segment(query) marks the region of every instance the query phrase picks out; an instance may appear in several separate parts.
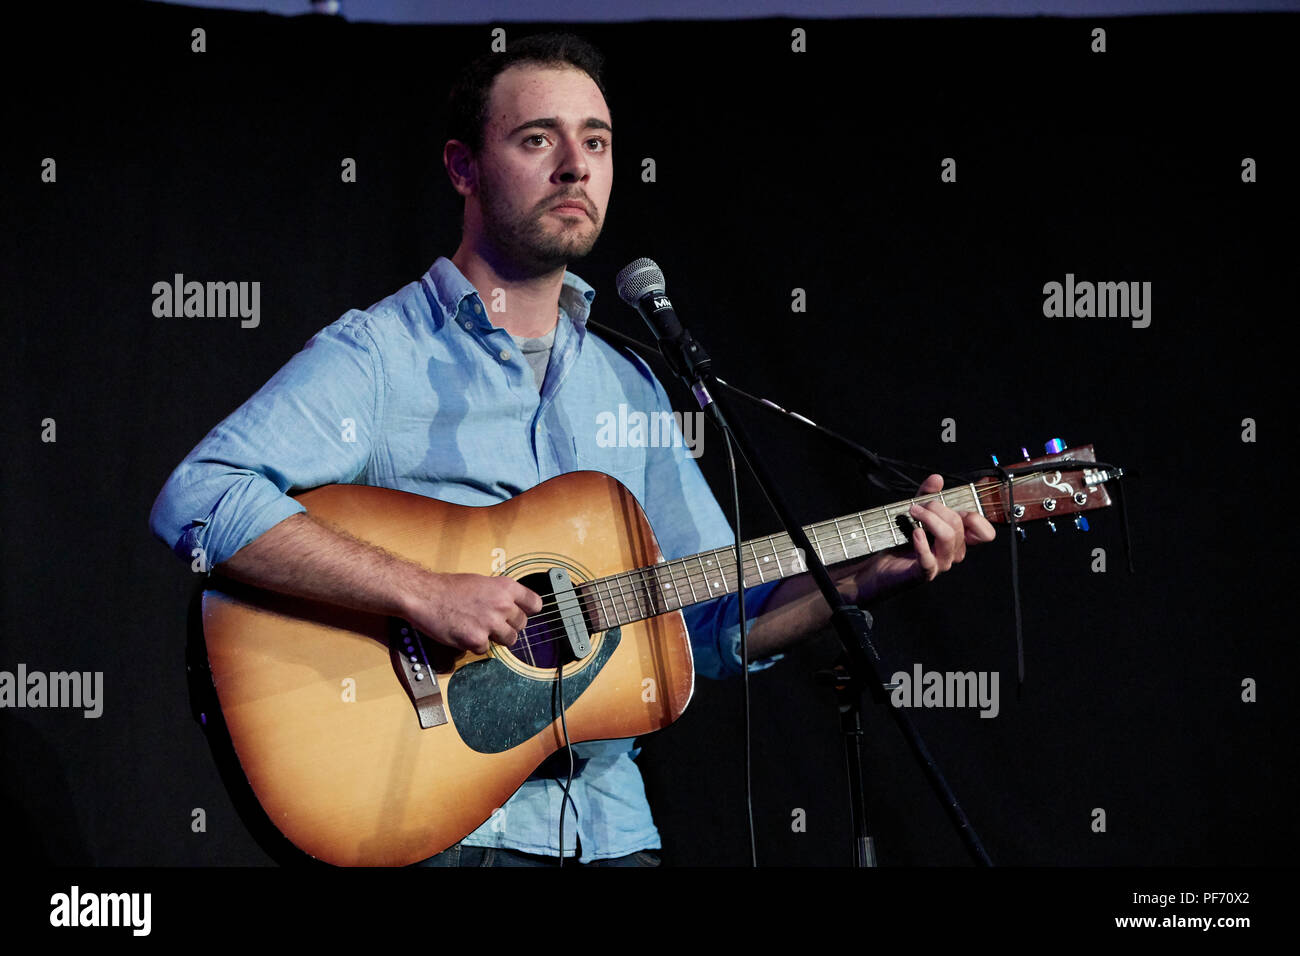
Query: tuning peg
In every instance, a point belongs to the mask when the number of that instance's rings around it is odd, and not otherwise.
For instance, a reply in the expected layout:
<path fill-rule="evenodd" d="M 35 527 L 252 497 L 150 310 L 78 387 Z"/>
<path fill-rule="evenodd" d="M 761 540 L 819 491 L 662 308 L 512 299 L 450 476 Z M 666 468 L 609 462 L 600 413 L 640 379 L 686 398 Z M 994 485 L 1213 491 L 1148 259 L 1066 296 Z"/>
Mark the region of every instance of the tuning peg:
<path fill-rule="evenodd" d="M 1049 455 L 1057 454 L 1065 450 L 1065 444 L 1063 440 L 1058 438 L 1054 438 L 1045 443 L 1045 452 Z"/>
<path fill-rule="evenodd" d="M 998 467 L 1000 464 L 998 457 L 994 454 L 990 454 L 990 457 L 994 466 Z"/>
<path fill-rule="evenodd" d="M 1053 519 L 1048 519 L 1046 523 L 1048 528 L 1052 533 L 1056 533 L 1057 529 Z"/>
<path fill-rule="evenodd" d="M 1086 518 L 1082 515 L 1076 515 L 1074 518 L 1075 527 L 1080 531 L 1085 532 L 1089 530 L 1089 524 Z"/>
<path fill-rule="evenodd" d="M 1027 534 L 1025 529 L 1023 526 L 1017 525 L 1016 530 L 1021 541 L 1025 541 L 1027 538 Z"/>
<path fill-rule="evenodd" d="M 1026 448 L 1022 446 L 1021 450 L 1023 458 L 1027 461 L 1032 460 Z"/>

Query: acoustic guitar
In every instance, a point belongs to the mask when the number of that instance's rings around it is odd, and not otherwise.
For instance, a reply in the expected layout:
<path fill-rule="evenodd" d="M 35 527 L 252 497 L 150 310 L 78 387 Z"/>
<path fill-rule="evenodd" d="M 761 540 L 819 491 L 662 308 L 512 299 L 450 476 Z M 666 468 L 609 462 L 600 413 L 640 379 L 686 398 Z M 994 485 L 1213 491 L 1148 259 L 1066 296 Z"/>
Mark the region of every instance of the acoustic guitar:
<path fill-rule="evenodd" d="M 510 500 L 487 507 L 458 506 L 411 493 L 358 485 L 327 485 L 296 496 L 314 517 L 431 570 L 509 575 L 542 595 L 545 603 L 510 649 L 495 643 L 487 654 L 458 651 L 418 634 L 407 622 L 263 591 L 214 577 L 202 594 L 201 617 L 212 681 L 240 765 L 267 816 L 294 845 L 314 858 L 336 865 L 406 865 L 453 845 L 489 819 L 547 757 L 563 747 L 562 708 L 570 742 L 640 736 L 665 727 L 683 714 L 695 686 L 692 655 L 681 609 L 735 591 L 735 546 L 665 561 L 635 496 L 615 479 L 597 472 L 576 472 L 553 478 Z M 1006 485 L 992 478 L 814 524 L 805 530 L 825 563 L 836 564 L 910 543 L 912 501 L 937 497 L 956 510 L 981 512 L 991 522 L 1005 522 L 1012 507 L 1018 521 L 1060 517 L 1110 505 L 1105 483 L 1120 472 L 1100 468 L 1017 476 L 1008 502 Z M 746 588 L 805 571 L 803 556 L 783 533 L 745 541 L 742 550 Z M 1096 461 L 1091 445 L 1032 461 Z"/>

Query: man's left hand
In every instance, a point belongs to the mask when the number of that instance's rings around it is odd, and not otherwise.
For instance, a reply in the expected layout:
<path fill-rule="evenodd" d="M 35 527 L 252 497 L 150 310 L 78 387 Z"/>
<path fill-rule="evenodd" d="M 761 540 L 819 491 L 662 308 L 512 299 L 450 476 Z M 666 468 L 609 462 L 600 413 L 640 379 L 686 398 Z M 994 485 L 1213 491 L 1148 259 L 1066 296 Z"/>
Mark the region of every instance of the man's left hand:
<path fill-rule="evenodd" d="M 935 498 L 924 503 L 916 502 L 908 513 L 921 524 L 912 533 L 911 543 L 884 552 L 860 565 L 854 576 L 857 591 L 856 604 L 880 598 L 920 581 L 930 581 L 964 559 L 968 545 L 992 541 L 995 536 L 994 528 L 983 516 L 975 512 L 957 512 Z M 918 497 L 931 495 L 943 489 L 943 478 L 933 473 L 918 487 Z"/>

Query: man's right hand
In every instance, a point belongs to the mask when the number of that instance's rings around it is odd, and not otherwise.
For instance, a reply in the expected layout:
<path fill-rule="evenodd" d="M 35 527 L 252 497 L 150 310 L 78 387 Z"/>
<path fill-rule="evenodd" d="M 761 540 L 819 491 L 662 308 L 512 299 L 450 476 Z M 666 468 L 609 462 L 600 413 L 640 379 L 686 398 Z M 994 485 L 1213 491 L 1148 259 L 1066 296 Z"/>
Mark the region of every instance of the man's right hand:
<path fill-rule="evenodd" d="M 542 611 L 542 598 L 511 578 L 462 573 L 436 573 L 314 520 L 308 513 L 298 513 L 273 526 L 218 567 L 222 573 L 255 586 L 379 614 L 401 617 L 436 641 L 458 649 L 486 654 L 492 642 L 512 646 L 528 615 Z"/>
<path fill-rule="evenodd" d="M 464 573 L 430 574 L 432 587 L 410 596 L 404 617 L 420 631 L 436 641 L 455 648 L 485 654 L 493 642 L 509 647 L 515 643 L 518 632 L 524 629 L 528 615 L 539 613 L 543 605 L 542 597 L 513 579 Z"/>

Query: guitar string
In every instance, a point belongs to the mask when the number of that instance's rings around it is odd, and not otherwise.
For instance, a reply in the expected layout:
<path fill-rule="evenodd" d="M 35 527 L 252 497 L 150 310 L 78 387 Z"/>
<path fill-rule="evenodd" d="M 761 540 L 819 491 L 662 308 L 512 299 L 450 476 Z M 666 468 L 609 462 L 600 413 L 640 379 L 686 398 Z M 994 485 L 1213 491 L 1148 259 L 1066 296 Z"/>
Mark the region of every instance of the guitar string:
<path fill-rule="evenodd" d="M 581 586 L 585 593 L 579 597 L 580 606 L 589 613 L 598 607 L 603 617 L 608 617 L 607 610 L 612 609 L 616 618 L 620 613 L 618 604 L 621 597 L 624 607 L 634 614 L 628 621 L 640 620 L 679 608 L 667 607 L 657 608 L 649 599 L 656 586 L 661 593 L 675 586 L 680 593 L 681 577 L 673 566 L 688 562 L 694 557 L 701 565 L 703 577 L 700 581 L 701 588 L 708 585 L 713 593 L 708 571 L 701 560 L 704 554 L 710 554 L 710 565 L 714 555 L 722 558 L 715 568 L 724 575 L 734 572 L 735 564 L 732 552 L 707 553 L 630 571 L 589 582 Z M 838 539 L 841 548 L 845 553 L 844 561 L 849 559 L 848 550 L 838 519 L 831 519 L 829 527 L 822 523 L 823 533 L 813 533 L 812 538 L 818 551 L 830 555 L 834 552 L 822 547 L 828 543 L 833 543 Z M 761 570 L 754 545 L 760 538 L 750 542 L 751 557 L 742 562 L 748 579 L 751 571 Z M 555 620 L 556 614 L 539 614 L 529 618 L 530 624 L 545 624 Z M 697 576 L 694 571 L 684 571 L 686 583 L 694 599 L 700 597 L 693 592 Z M 525 632 L 526 645 L 536 646 L 550 642 L 529 637 Z M 866 534 L 868 546 L 870 535 L 878 533 L 882 524 L 877 523 Z M 605 622 L 607 627 L 625 623 L 620 617 Z M 637 609 L 633 611 L 628 602 L 629 595 L 636 598 Z M 666 569 L 671 583 L 664 586 L 663 575 Z M 956 499 L 959 490 L 952 489 L 949 493 Z M 683 607 L 700 601 L 693 600 L 678 606 Z M 616 591 L 610 581 L 616 581 L 620 586 Z M 776 534 L 768 537 L 769 548 Z M 959 491 L 969 494 L 969 485 Z M 649 576 L 653 573 L 656 578 L 652 584 Z M 779 550 L 773 547 L 773 554 L 779 556 Z M 850 540 L 858 533 L 850 531 Z M 859 524 L 866 528 L 866 522 L 859 520 Z M 609 608 L 604 604 L 608 598 Z M 916 500 L 925 500 L 925 495 Z M 1052 496 L 1062 499 L 1067 496 Z M 727 583 L 728 577 L 720 583 Z M 978 494 L 985 494 L 983 489 Z"/>
<path fill-rule="evenodd" d="M 650 591 L 653 586 L 663 592 L 662 571 L 667 570 L 671 588 L 679 593 L 683 578 L 694 599 L 699 597 L 694 592 L 694 584 L 698 581 L 702 587 L 709 584 L 709 570 L 703 568 L 702 561 L 700 575 L 682 568 L 682 575 L 674 566 L 709 555 L 712 562 L 715 553 L 720 559 L 715 568 L 724 584 L 734 576 L 735 565 L 734 554 L 723 548 L 715 552 L 706 552 L 642 568 L 635 569 L 580 584 L 574 590 L 583 592 L 578 598 L 579 609 L 585 612 L 599 611 L 602 619 L 619 617 L 617 606 L 621 597 L 624 608 L 639 616 L 612 624 L 607 623 L 606 628 L 647 618 L 666 611 L 679 609 L 708 599 L 693 600 L 673 608 L 644 613 L 651 610 Z M 848 559 L 842 530 L 838 526 L 839 522 L 847 520 L 847 516 L 809 526 L 805 531 L 811 530 L 810 541 L 820 554 L 827 543 L 837 541 Z M 857 522 L 862 528 L 861 532 L 850 530 L 850 540 L 860 532 L 870 548 L 870 536 L 890 530 L 896 529 L 895 518 L 907 512 L 903 510 L 871 520 L 870 525 L 862 519 L 868 512 L 859 512 Z M 754 551 L 755 542 L 766 540 L 774 556 L 778 556 L 786 548 L 776 548 L 773 543 L 776 538 L 784 539 L 793 551 L 793 544 L 786 534 L 774 534 L 749 542 L 752 560 L 747 558 L 742 564 L 748 586 L 753 587 L 748 581 L 752 571 L 761 573 L 761 566 Z M 970 484 L 956 488 L 908 499 L 908 505 L 935 500 L 945 495 L 955 499 L 963 494 L 971 495 Z M 548 625 L 562 620 L 563 612 L 555 611 L 530 616 L 524 629 L 537 625 Z M 977 489 L 973 496 L 984 502 L 992 502 L 1004 487 L 999 483 Z M 563 637 L 542 640 L 535 640 L 524 636 L 524 650 L 567 639 Z M 1038 474 L 1013 479 L 1013 485 L 1036 479 Z M 635 597 L 637 606 L 635 610 L 628 603 L 629 596 Z M 1065 500 L 1070 495 L 1047 496 L 1055 500 Z M 612 616 L 607 614 L 606 601 L 613 612 Z M 656 580 L 652 586 L 649 576 L 653 573 Z M 612 582 L 617 582 L 619 586 L 616 590 Z M 876 513 L 882 509 L 870 509 Z"/>
<path fill-rule="evenodd" d="M 642 596 L 648 597 L 649 574 L 654 573 L 658 579 L 662 579 L 662 571 L 668 570 L 672 588 L 680 590 L 681 579 L 672 565 L 680 565 L 684 562 L 701 559 L 708 554 L 711 562 L 714 555 L 721 557 L 716 567 L 716 571 L 734 574 L 735 563 L 733 555 L 725 549 L 720 549 L 716 552 L 706 552 L 643 568 L 635 569 L 587 582 L 578 586 L 586 593 L 578 598 L 581 609 L 588 612 L 599 609 L 604 618 L 606 610 L 605 603 L 607 598 L 616 618 L 618 614 L 618 599 L 622 598 L 624 607 L 630 611 L 634 610 L 628 604 L 629 595 L 637 597 L 638 610 L 632 612 L 639 615 L 626 622 L 619 620 L 610 626 L 646 618 L 670 610 L 676 610 L 707 599 L 694 600 L 682 604 L 677 608 L 669 608 L 651 613 L 641 613 Z M 808 537 L 820 554 L 824 551 L 823 545 L 839 539 L 843 548 L 843 533 L 837 528 L 824 527 L 828 522 L 822 522 L 810 527 L 815 532 Z M 887 517 L 883 520 L 876 520 L 870 527 L 859 518 L 859 524 L 863 526 L 863 532 L 868 544 L 870 536 L 896 527 L 892 518 Z M 694 592 L 694 583 L 698 580 L 702 587 L 709 584 L 709 570 L 705 569 L 701 560 L 701 571 L 699 576 L 693 571 L 683 571 L 687 586 L 691 590 L 693 599 L 699 597 Z M 932 500 L 946 494 L 955 499 L 961 493 L 969 494 L 969 485 L 909 500 L 909 508 L 912 501 L 921 502 Z M 562 618 L 562 611 L 529 616 L 529 624 L 550 624 Z M 760 570 L 753 547 L 754 543 L 763 539 L 752 539 L 751 544 L 751 555 L 755 560 L 753 564 L 747 558 L 743 564 L 748 579 L 750 570 Z M 995 494 L 1001 489 L 987 487 L 977 491 L 976 495 L 987 501 L 988 492 Z M 766 536 L 770 547 L 773 540 L 779 537 L 789 542 L 788 536 L 784 534 Z M 778 558 L 779 567 L 779 553 L 787 548 L 773 548 L 771 553 Z M 536 646 L 552 642 L 529 640 L 529 645 Z M 1035 475 L 1012 480 L 1014 483 L 1032 479 L 1039 476 Z M 1063 500 L 1070 496 L 1064 495 L 1048 496 L 1058 500 Z M 829 524 L 836 525 L 843 519 L 830 519 Z M 619 582 L 619 587 L 616 591 L 611 582 Z M 826 533 L 816 533 L 820 526 Z M 906 511 L 898 511 L 895 516 L 903 514 Z M 633 575 L 638 576 L 639 580 L 633 580 Z M 662 581 L 658 580 L 657 584 L 662 585 Z M 794 550 L 791 542 L 790 550 Z M 890 546 L 900 546 L 896 543 Z M 783 572 L 781 577 L 787 576 Z"/>
<path fill-rule="evenodd" d="M 607 617 L 605 603 L 607 598 L 616 618 L 618 614 L 618 598 L 622 598 L 625 609 L 631 611 L 628 601 L 628 595 L 636 596 L 640 607 L 640 597 L 646 593 L 649 576 L 653 571 L 662 591 L 662 572 L 667 569 L 670 582 L 667 587 L 680 590 L 682 579 L 675 565 L 694 559 L 701 563 L 700 582 L 702 587 L 709 584 L 708 576 L 709 572 L 704 566 L 702 556 L 712 552 L 704 552 L 699 555 L 690 556 L 661 564 L 627 571 L 597 579 L 578 586 L 585 592 L 579 599 L 582 610 L 589 612 L 599 607 L 602 618 Z M 555 611 L 530 616 L 524 630 L 531 624 L 549 624 L 563 617 L 563 612 Z M 823 539 L 813 525 L 810 539 L 820 552 L 823 540 L 828 541 L 835 535 L 827 534 Z M 694 571 L 685 571 L 684 578 L 693 598 L 698 597 L 693 588 L 697 578 Z M 766 537 L 774 555 L 778 555 L 778 567 L 780 563 L 779 550 L 773 542 L 777 535 L 771 535 Z M 728 563 L 720 561 L 716 569 L 721 571 L 734 570 L 734 559 Z M 869 544 L 869 535 L 876 532 L 867 530 L 865 522 L 859 520 Z M 551 641 L 533 641 L 529 638 L 525 646 L 537 646 Z M 939 493 L 929 496 L 924 496 L 908 501 L 923 501 L 938 497 Z M 755 554 L 752 568 L 759 571 L 759 563 Z M 892 521 L 885 524 L 877 523 L 877 527 L 893 527 Z M 954 489 L 948 493 L 955 497 L 958 492 Z M 618 590 L 614 588 L 613 582 L 618 582 Z M 640 580 L 633 580 L 632 575 L 637 575 Z M 751 568 L 747 560 L 744 567 Z M 963 490 L 969 491 L 969 486 L 964 486 Z M 751 555 L 754 550 L 751 541 Z M 700 603 L 694 600 L 689 604 Z M 711 555 L 710 564 L 714 561 Z"/>

